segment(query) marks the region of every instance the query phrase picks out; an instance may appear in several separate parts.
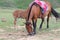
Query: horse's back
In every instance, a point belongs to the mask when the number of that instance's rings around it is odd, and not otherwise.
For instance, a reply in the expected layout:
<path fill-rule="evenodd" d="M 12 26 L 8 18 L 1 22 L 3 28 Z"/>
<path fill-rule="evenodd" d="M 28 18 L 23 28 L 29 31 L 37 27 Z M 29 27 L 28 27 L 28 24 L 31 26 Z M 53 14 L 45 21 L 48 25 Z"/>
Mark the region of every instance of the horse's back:
<path fill-rule="evenodd" d="M 52 6 L 50 2 L 46 1 L 46 2 L 49 8 L 50 7 L 51 9 Z"/>

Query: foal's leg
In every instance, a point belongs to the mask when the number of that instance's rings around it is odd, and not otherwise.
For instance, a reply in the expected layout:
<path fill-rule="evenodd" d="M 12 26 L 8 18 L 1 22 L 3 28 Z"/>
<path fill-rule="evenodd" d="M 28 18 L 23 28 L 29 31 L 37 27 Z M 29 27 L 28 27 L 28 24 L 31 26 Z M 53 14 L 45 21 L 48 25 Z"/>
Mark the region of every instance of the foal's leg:
<path fill-rule="evenodd" d="M 37 20 L 32 20 L 34 29 L 33 30 L 34 34 L 36 34 L 36 26 Z"/>
<path fill-rule="evenodd" d="M 17 18 L 14 18 L 14 27 L 16 27 L 16 24 Z"/>
<path fill-rule="evenodd" d="M 39 28 L 40 30 L 42 27 L 42 25 L 44 21 L 44 18 L 42 18 L 42 20 L 41 24 Z"/>
<path fill-rule="evenodd" d="M 47 22 L 47 28 L 49 28 L 49 15 L 48 13 Z"/>

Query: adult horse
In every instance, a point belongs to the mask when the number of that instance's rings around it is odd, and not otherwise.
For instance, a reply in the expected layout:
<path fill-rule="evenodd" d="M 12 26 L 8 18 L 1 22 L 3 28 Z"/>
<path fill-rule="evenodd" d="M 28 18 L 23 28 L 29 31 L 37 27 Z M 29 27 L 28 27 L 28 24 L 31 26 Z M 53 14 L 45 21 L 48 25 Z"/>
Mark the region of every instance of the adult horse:
<path fill-rule="evenodd" d="M 46 13 L 42 15 L 41 7 L 36 3 L 34 2 L 31 6 L 29 12 L 28 17 L 26 21 L 26 28 L 29 34 L 29 35 L 33 35 L 36 34 L 36 26 L 37 18 L 39 18 L 39 15 L 42 20 L 40 27 L 41 29 L 42 27 L 42 25 L 44 21 L 44 19 L 47 15 L 47 28 L 49 28 L 49 17 L 52 11 L 52 13 L 56 18 L 60 18 L 59 17 L 58 13 L 54 10 L 49 2 L 46 2 L 48 7 L 48 9 Z M 33 27 L 32 29 L 32 25 L 33 23 Z"/>
<path fill-rule="evenodd" d="M 48 2 L 47 1 L 49 9 L 47 13 L 43 15 L 42 14 L 41 7 L 37 4 L 35 2 L 30 6 L 32 7 L 30 7 L 25 10 L 18 10 L 14 11 L 13 15 L 14 17 L 14 25 L 16 25 L 17 18 L 22 18 L 26 19 L 26 28 L 30 36 L 31 35 L 36 34 L 36 26 L 37 18 L 41 18 L 42 20 L 40 27 L 41 29 L 42 27 L 42 25 L 44 21 L 45 16 L 49 16 L 47 18 L 47 28 L 49 28 L 49 23 L 48 25 L 49 21 L 49 17 L 51 13 L 52 12 L 55 17 L 58 18 L 59 17 L 55 10 L 52 8 L 50 3 Z M 33 25 L 33 29 L 32 29 L 31 25 L 32 27 L 31 22 L 32 21 Z M 56 14 L 56 15 L 55 16 L 55 14 Z"/>

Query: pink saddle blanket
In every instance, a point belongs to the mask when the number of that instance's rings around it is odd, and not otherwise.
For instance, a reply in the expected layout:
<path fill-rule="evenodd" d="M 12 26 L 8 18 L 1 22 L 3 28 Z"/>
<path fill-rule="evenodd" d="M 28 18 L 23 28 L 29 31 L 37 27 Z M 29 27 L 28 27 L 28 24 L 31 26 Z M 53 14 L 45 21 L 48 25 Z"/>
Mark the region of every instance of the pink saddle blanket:
<path fill-rule="evenodd" d="M 40 6 L 43 10 L 42 9 L 42 13 L 45 13 L 48 9 L 47 3 L 43 1 L 33 1 L 36 2 L 39 6 L 40 4 Z M 33 3 L 33 2 L 29 5 L 30 7 Z"/>

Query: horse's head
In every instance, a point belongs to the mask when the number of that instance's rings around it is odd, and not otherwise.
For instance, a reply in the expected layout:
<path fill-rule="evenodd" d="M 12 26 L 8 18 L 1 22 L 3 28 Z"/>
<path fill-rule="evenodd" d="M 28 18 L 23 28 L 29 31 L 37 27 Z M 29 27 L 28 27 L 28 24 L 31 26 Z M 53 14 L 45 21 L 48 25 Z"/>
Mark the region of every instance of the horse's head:
<path fill-rule="evenodd" d="M 26 24 L 27 33 L 28 31 L 29 35 L 32 35 L 33 33 L 32 25 L 31 22 L 27 21 L 26 21 L 25 25 Z"/>

